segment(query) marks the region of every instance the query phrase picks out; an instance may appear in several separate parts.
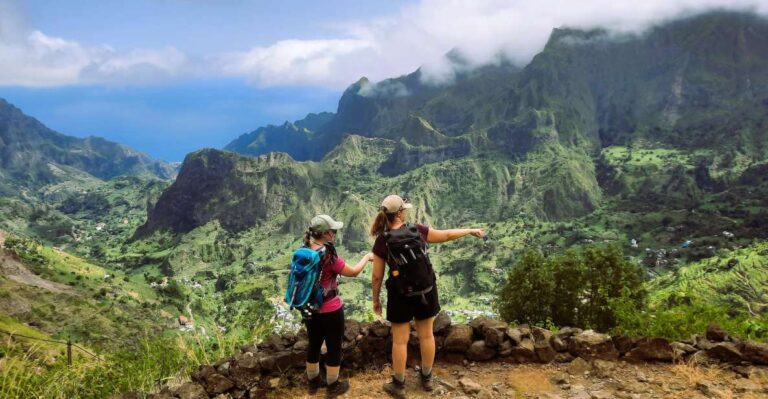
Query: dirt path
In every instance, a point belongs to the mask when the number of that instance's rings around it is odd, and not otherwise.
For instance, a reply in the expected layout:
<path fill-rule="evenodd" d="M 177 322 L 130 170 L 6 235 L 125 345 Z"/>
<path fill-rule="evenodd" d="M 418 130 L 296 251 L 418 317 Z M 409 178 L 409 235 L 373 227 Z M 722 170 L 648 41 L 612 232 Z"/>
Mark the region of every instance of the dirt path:
<path fill-rule="evenodd" d="M 673 399 L 742 398 L 747 399 L 768 398 L 768 368 L 749 367 L 726 369 L 716 366 L 707 367 L 684 364 L 652 364 L 634 365 L 623 362 L 596 362 L 593 366 L 583 362 L 580 370 L 577 365 L 510 365 L 498 363 L 487 363 L 468 366 L 439 364 L 434 371 L 438 382 L 436 390 L 428 394 L 420 388 L 417 372 L 409 369 L 407 377 L 407 398 L 513 398 L 556 399 L 649 399 L 668 398 Z M 388 397 L 381 386 L 389 377 L 390 371 L 386 369 L 356 374 L 350 378 L 351 389 L 343 398 L 371 399 Z M 303 387 L 282 389 L 270 397 L 277 398 L 302 398 L 325 397 L 325 392 L 321 390 L 314 396 L 309 395 Z"/>
<path fill-rule="evenodd" d="M 57 293 L 65 293 L 73 290 L 69 286 L 57 283 L 41 278 L 30 271 L 14 256 L 6 253 L 0 248 L 0 273 L 12 280 L 22 284 L 38 287 Z"/>

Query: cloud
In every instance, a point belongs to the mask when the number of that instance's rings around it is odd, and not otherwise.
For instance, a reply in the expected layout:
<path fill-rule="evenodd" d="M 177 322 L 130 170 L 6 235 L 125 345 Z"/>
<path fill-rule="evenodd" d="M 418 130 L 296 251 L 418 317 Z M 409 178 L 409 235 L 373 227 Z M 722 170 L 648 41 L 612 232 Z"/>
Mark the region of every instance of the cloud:
<path fill-rule="evenodd" d="M 635 33 L 668 19 L 714 8 L 749 10 L 768 15 L 768 2 L 759 0 L 656 0 L 634 1 L 600 0 L 472 0 L 425 0 L 403 7 L 396 15 L 376 16 L 351 23 L 336 23 L 334 36 L 309 40 L 291 39 L 224 54 L 205 54 L 199 57 L 191 57 L 173 47 L 117 51 L 108 46 L 88 47 L 64 38 L 51 37 L 40 31 L 26 29 L 8 1 L 0 0 L 0 84 L 40 86 L 98 83 L 117 84 L 151 83 L 192 76 L 213 77 L 231 76 L 242 77 L 259 86 L 308 85 L 340 89 L 364 76 L 375 82 L 408 73 L 421 66 L 426 82 L 445 82 L 452 78 L 457 65 L 444 55 L 454 49 L 464 58 L 461 65 L 464 69 L 507 59 L 524 66 L 544 46 L 553 28 L 565 26 L 576 28 L 603 27 L 618 33 Z"/>

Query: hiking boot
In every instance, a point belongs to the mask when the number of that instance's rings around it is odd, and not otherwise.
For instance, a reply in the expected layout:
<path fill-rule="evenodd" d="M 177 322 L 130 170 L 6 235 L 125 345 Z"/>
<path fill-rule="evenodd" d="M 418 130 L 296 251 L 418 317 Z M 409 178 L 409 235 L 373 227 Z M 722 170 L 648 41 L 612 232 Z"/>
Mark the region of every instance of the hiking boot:
<path fill-rule="evenodd" d="M 340 395 L 342 395 L 348 391 L 350 386 L 348 381 L 337 380 L 331 384 L 327 386 L 327 397 L 334 397 Z"/>
<path fill-rule="evenodd" d="M 383 387 L 385 391 L 394 397 L 400 399 L 405 399 L 405 383 L 403 380 L 402 382 L 398 380 L 393 376 L 391 382 L 385 383 Z"/>
<path fill-rule="evenodd" d="M 432 373 L 431 370 L 428 375 L 425 375 L 420 372 L 420 376 L 421 384 L 424 390 L 427 391 L 432 391 L 434 388 Z"/>
<path fill-rule="evenodd" d="M 308 379 L 308 392 L 310 395 L 314 395 L 318 390 L 321 387 L 325 385 L 324 380 L 318 375 L 311 379 Z"/>

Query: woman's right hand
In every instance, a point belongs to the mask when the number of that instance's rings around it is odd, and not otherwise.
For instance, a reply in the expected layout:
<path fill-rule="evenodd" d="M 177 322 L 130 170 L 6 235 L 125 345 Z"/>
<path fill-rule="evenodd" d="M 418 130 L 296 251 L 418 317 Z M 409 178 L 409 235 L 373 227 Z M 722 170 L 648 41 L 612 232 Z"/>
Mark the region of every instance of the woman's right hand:
<path fill-rule="evenodd" d="M 373 303 L 373 308 L 374 312 L 377 316 L 381 316 L 382 314 L 382 306 L 380 301 L 378 300 L 374 300 Z"/>

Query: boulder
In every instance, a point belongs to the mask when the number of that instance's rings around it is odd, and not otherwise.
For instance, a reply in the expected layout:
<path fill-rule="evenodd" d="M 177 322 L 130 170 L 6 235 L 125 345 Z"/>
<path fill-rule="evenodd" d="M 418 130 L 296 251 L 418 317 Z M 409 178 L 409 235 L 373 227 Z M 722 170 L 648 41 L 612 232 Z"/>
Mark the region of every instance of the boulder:
<path fill-rule="evenodd" d="M 473 329 L 468 325 L 459 324 L 461 325 L 452 325 L 449 331 L 444 345 L 446 350 L 450 352 L 455 352 L 464 353 L 472 346 Z"/>
<path fill-rule="evenodd" d="M 506 334 L 515 345 L 519 345 L 523 338 L 522 332 L 521 332 L 519 328 L 513 327 L 515 328 L 508 328 Z"/>
<path fill-rule="evenodd" d="M 214 373 L 207 377 L 205 382 L 203 386 L 206 392 L 211 395 L 218 395 L 226 392 L 230 390 L 235 387 L 235 384 L 230 380 L 218 373 Z"/>
<path fill-rule="evenodd" d="M 565 342 L 566 342 L 572 337 L 581 333 L 583 330 L 579 328 L 568 327 L 564 327 L 557 332 L 556 336 Z"/>
<path fill-rule="evenodd" d="M 557 352 L 565 352 L 569 349 L 568 348 L 567 344 L 560 338 L 556 336 L 553 336 L 550 340 L 550 344 L 553 349 Z"/>
<path fill-rule="evenodd" d="M 553 335 L 551 331 L 538 327 L 531 327 L 531 333 L 535 342 L 548 342 Z"/>
<path fill-rule="evenodd" d="M 583 358 L 578 357 L 572 361 L 567 367 L 567 372 L 572 375 L 579 376 L 591 370 L 591 365 Z"/>
<path fill-rule="evenodd" d="M 449 315 L 445 311 L 441 311 L 435 318 L 433 325 L 433 335 L 439 335 L 447 331 L 448 327 L 450 327 L 452 322 Z"/>
<path fill-rule="evenodd" d="M 534 350 L 539 362 L 544 363 L 549 363 L 553 361 L 557 355 L 557 351 L 554 350 L 550 345 L 548 340 L 541 340 L 534 343 Z"/>
<path fill-rule="evenodd" d="M 572 337 L 569 343 L 569 351 L 573 356 L 588 359 L 593 359 L 614 360 L 618 358 L 618 353 L 609 335 L 597 333 L 591 330 L 586 330 Z"/>
<path fill-rule="evenodd" d="M 629 352 L 634 347 L 634 342 L 632 338 L 626 335 L 622 335 L 613 337 L 612 338 L 614 345 L 621 356 L 622 356 Z"/>
<path fill-rule="evenodd" d="M 212 366 L 208 365 L 201 365 L 196 372 L 192 373 L 191 378 L 192 382 L 196 382 L 201 384 L 205 382 L 209 375 L 210 376 L 218 371 Z"/>
<path fill-rule="evenodd" d="M 517 363 L 529 363 L 538 361 L 534 348 L 533 342 L 530 340 L 525 340 L 526 345 L 515 346 L 511 348 L 508 358 L 511 361 Z"/>
<path fill-rule="evenodd" d="M 296 352 L 304 352 L 307 350 L 308 346 L 308 340 L 303 339 L 298 341 L 293 345 L 292 349 Z"/>
<path fill-rule="evenodd" d="M 183 384 L 177 388 L 173 391 L 174 395 L 180 399 L 208 399 L 209 396 L 201 385 L 193 382 L 188 382 Z"/>
<path fill-rule="evenodd" d="M 659 361 L 668 362 L 673 360 L 674 356 L 673 349 L 668 340 L 661 338 L 654 338 L 639 341 L 636 347 L 626 354 L 625 359 L 629 361 L 635 361 L 639 362 L 644 361 Z"/>
<path fill-rule="evenodd" d="M 573 361 L 575 359 L 573 355 L 572 355 L 568 352 L 560 352 L 562 353 L 557 353 L 554 360 L 555 363 L 569 363 Z"/>
<path fill-rule="evenodd" d="M 506 340 L 498 347 L 498 352 L 499 356 L 503 357 L 507 357 L 511 355 L 513 346 L 512 341 Z"/>
<path fill-rule="evenodd" d="M 260 377 L 261 366 L 260 365 L 259 359 L 249 352 L 246 352 L 235 356 L 231 362 L 229 374 L 230 378 L 238 388 L 247 389 L 257 385 Z"/>
<path fill-rule="evenodd" d="M 360 334 L 361 327 L 359 322 L 355 320 L 351 319 L 345 319 L 344 339 L 348 341 L 354 341 L 356 337 Z"/>
<path fill-rule="evenodd" d="M 715 324 L 709 324 L 706 331 L 706 336 L 707 340 L 717 343 L 718 342 L 723 342 L 728 340 L 729 336 L 727 332 Z"/>
<path fill-rule="evenodd" d="M 272 334 L 267 337 L 257 346 L 259 350 L 266 351 L 270 351 L 274 352 L 281 351 L 285 349 L 285 345 L 283 340 L 281 336 L 277 334 Z"/>
<path fill-rule="evenodd" d="M 485 341 L 480 340 L 472 343 L 469 349 L 466 354 L 468 359 L 474 361 L 484 361 L 492 359 L 496 354 L 495 350 L 487 346 Z"/>
<path fill-rule="evenodd" d="M 369 331 L 374 335 L 378 337 L 386 337 L 390 335 L 391 324 L 387 321 L 377 320 L 369 326 Z"/>
<path fill-rule="evenodd" d="M 741 361 L 743 357 L 742 354 L 734 343 L 728 342 L 720 342 L 715 344 L 706 351 L 707 355 L 712 358 L 720 360 L 724 362 L 732 363 L 736 363 Z"/>
<path fill-rule="evenodd" d="M 755 364 L 764 365 L 768 365 L 768 344 L 752 342 L 753 341 L 744 341 L 739 344 L 738 347 L 744 359 Z"/>

